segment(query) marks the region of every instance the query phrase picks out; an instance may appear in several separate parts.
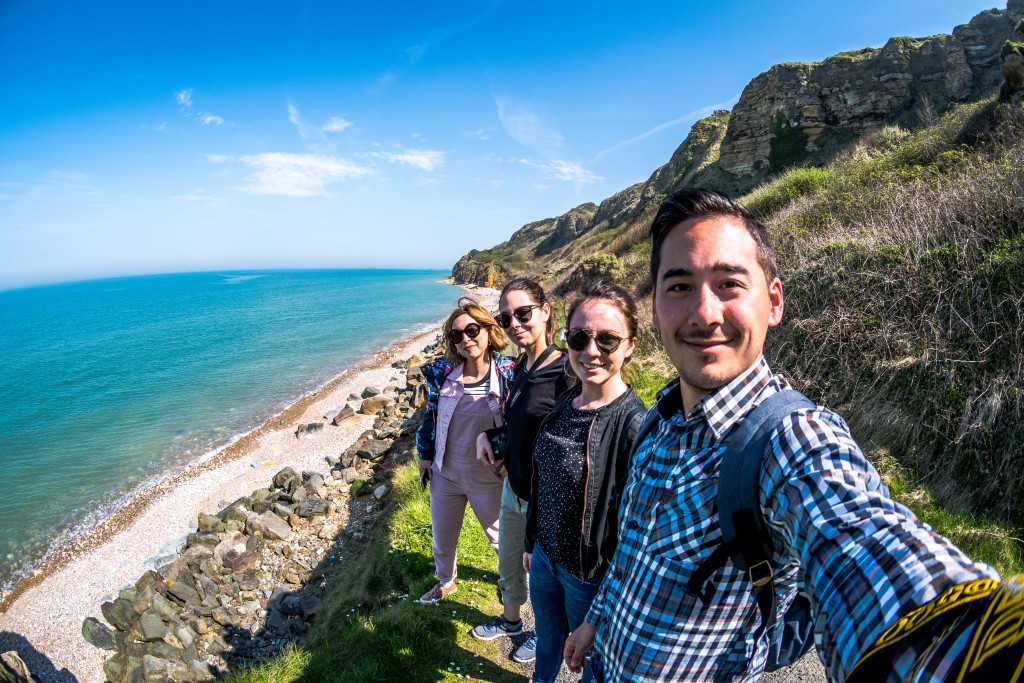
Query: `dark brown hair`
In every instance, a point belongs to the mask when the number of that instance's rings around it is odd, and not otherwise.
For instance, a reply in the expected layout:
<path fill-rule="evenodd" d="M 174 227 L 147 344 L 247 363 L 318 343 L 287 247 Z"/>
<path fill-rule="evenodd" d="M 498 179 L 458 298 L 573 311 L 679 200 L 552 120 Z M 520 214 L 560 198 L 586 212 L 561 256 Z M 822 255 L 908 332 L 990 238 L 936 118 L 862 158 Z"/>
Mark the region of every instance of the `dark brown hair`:
<path fill-rule="evenodd" d="M 566 327 L 568 328 L 575 313 L 582 304 L 591 300 L 599 300 L 608 302 L 620 311 L 626 322 L 628 335 L 632 339 L 637 338 L 638 328 L 638 315 L 635 301 L 629 292 L 606 277 L 600 277 L 587 281 L 581 288 L 577 296 L 568 308 L 566 318 Z"/>
<path fill-rule="evenodd" d="M 743 205 L 720 192 L 705 189 L 689 188 L 677 192 L 662 202 L 651 225 L 652 248 L 650 260 L 650 269 L 653 286 L 657 287 L 657 278 L 661 260 L 661 249 L 669 231 L 688 220 L 723 216 L 731 216 L 741 221 L 756 244 L 756 258 L 769 284 L 777 277 L 777 267 L 775 255 L 767 229 Z"/>
<path fill-rule="evenodd" d="M 529 278 L 523 277 L 519 277 L 511 280 L 506 284 L 501 292 L 499 299 L 512 291 L 523 291 L 527 293 L 531 301 L 539 306 L 548 305 L 549 309 L 549 316 L 546 327 L 545 334 L 545 339 L 547 344 L 551 344 L 554 339 L 555 331 L 555 319 L 554 312 L 548 301 L 544 290 L 539 283 Z"/>

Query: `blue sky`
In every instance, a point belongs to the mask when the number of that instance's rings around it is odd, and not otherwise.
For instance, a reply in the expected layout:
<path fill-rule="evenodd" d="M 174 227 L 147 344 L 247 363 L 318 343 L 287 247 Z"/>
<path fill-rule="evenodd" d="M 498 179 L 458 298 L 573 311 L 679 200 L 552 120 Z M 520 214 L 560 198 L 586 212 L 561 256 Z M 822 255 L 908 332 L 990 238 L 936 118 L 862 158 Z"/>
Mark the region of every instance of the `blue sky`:
<path fill-rule="evenodd" d="M 883 44 L 889 36 L 947 33 L 993 3 L 973 0 L 637 2 L 633 3 L 473 1 L 364 3 L 301 1 L 54 2 L 50 0 L 0 0 L 0 288 L 114 275 L 177 271 L 313 267 L 449 267 L 469 249 L 493 247 L 527 222 L 556 216 L 584 202 L 599 201 L 647 177 L 669 158 L 695 121 L 717 108 L 731 108 L 748 81 L 777 62 L 820 60 L 836 52 Z"/>

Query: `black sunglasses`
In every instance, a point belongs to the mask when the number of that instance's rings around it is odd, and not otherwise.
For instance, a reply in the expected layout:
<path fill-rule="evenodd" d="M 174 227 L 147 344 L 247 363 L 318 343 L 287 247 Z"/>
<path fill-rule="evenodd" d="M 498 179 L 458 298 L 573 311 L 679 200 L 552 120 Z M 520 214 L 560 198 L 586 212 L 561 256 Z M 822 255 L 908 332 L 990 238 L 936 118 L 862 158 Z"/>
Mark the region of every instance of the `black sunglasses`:
<path fill-rule="evenodd" d="M 580 328 L 576 329 L 570 329 L 565 337 L 568 348 L 578 352 L 585 350 L 588 346 L 591 338 L 594 339 L 599 350 L 605 353 L 611 353 L 615 351 L 624 339 L 613 333 L 608 331 L 595 332 L 593 331 Z"/>
<path fill-rule="evenodd" d="M 464 335 L 471 339 L 475 339 L 479 334 L 482 328 L 481 325 L 472 322 L 463 329 L 452 329 L 448 334 L 448 339 L 454 344 L 462 343 Z"/>
<path fill-rule="evenodd" d="M 499 313 L 495 319 L 502 328 L 507 329 L 511 327 L 513 315 L 521 324 L 525 324 L 531 320 L 533 309 L 541 307 L 541 305 L 527 305 L 515 309 L 511 314 L 504 312 Z"/>

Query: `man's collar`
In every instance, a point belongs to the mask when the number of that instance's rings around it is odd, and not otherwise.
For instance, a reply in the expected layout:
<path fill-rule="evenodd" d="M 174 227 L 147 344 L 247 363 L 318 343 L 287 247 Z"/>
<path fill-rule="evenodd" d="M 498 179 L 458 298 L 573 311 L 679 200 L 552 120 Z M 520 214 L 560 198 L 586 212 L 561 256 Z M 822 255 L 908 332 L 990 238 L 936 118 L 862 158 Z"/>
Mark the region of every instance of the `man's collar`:
<path fill-rule="evenodd" d="M 685 418 L 686 421 L 703 419 L 719 438 L 729 431 L 733 424 L 752 409 L 754 400 L 771 381 L 774 375 L 763 356 L 746 371 L 725 385 L 702 397 Z M 657 409 L 662 419 L 669 420 L 683 409 L 680 381 L 678 376 L 658 393 Z"/>

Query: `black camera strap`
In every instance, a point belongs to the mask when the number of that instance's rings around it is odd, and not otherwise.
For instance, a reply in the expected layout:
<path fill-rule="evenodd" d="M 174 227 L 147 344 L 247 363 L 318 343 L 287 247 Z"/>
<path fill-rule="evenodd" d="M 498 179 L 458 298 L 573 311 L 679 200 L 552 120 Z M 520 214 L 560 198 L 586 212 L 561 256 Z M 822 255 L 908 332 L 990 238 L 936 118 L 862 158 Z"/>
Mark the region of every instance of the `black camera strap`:
<path fill-rule="evenodd" d="M 505 406 L 506 414 L 520 395 L 524 386 L 538 369 L 542 366 L 547 358 L 554 352 L 559 349 L 556 345 L 550 344 L 542 353 L 529 370 L 522 374 L 518 372 L 520 366 L 517 362 L 517 371 L 511 395 Z M 526 354 L 524 354 L 521 363 L 525 364 Z"/>

